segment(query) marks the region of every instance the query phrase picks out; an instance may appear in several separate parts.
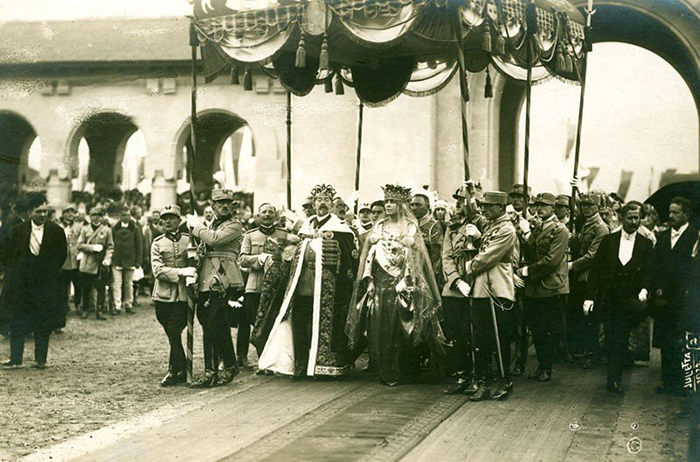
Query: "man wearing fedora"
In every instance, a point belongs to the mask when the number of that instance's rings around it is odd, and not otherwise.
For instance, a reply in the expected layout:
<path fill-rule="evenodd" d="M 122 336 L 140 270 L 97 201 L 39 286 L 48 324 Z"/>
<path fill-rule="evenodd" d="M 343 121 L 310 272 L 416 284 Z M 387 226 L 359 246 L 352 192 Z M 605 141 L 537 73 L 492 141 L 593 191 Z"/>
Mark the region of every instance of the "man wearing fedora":
<path fill-rule="evenodd" d="M 64 292 L 59 273 L 67 254 L 66 238 L 63 229 L 57 224 L 47 220 L 48 209 L 44 192 L 29 192 L 26 198 L 26 207 L 29 212 L 29 219 L 13 227 L 7 244 L 0 256 L 8 269 L 5 286 L 0 301 L 0 324 L 8 321 L 10 328 L 10 359 L 1 365 L 5 368 L 13 368 L 22 366 L 25 337 L 33 331 L 34 335 L 36 368 L 42 369 L 46 368 L 50 334 L 56 329 L 65 326 L 65 303 Z"/>
<path fill-rule="evenodd" d="M 591 311 L 599 311 L 603 318 L 608 357 L 607 390 L 613 393 L 623 394 L 621 383 L 623 366 L 626 360 L 630 333 L 646 316 L 646 308 L 643 304 L 647 299 L 649 291 L 649 271 L 653 249 L 652 242 L 637 232 L 641 221 L 641 204 L 632 202 L 622 207 L 620 214 L 622 228 L 614 233 L 604 236 L 597 250 L 590 273 L 587 297 L 583 304 L 583 310 L 590 315 Z"/>
<path fill-rule="evenodd" d="M 489 398 L 504 399 L 511 393 L 513 388 L 510 371 L 510 347 L 513 325 L 513 308 L 515 300 L 514 274 L 512 264 L 517 247 L 517 236 L 515 228 L 506 213 L 507 193 L 496 191 L 484 193 L 481 207 L 489 223 L 482 236 L 478 254 L 466 264 L 466 277 L 473 279 L 473 288 L 469 291 L 473 299 L 472 310 L 472 320 L 475 349 L 475 373 L 478 383 L 478 390 L 469 398 L 473 401 L 481 401 Z M 494 353 L 497 353 L 501 379 L 498 388 L 492 397 L 489 385 L 490 366 Z"/>
<path fill-rule="evenodd" d="M 584 313 L 582 306 L 588 291 L 588 278 L 598 247 L 604 236 L 608 234 L 609 230 L 599 213 L 599 209 L 602 199 L 600 195 L 596 193 L 580 194 L 580 203 L 581 213 L 585 221 L 580 231 L 576 237 L 577 242 L 578 254 L 573 256 L 574 260 L 568 264 L 571 283 L 569 301 L 569 310 L 567 318 L 567 342 L 571 353 L 582 353 L 582 365 L 584 369 L 590 368 L 600 361 L 598 342 L 600 327 L 600 320 L 597 313 Z"/>
<path fill-rule="evenodd" d="M 191 385 L 196 388 L 205 388 L 230 383 L 239 372 L 230 330 L 232 313 L 228 301 L 237 299 L 244 286 L 243 277 L 238 262 L 243 236 L 243 225 L 234 216 L 233 192 L 225 189 L 214 189 L 211 196 L 213 207 L 217 217 L 210 227 L 205 226 L 196 215 L 187 215 L 187 225 L 192 231 L 192 235 L 201 241 L 202 252 L 199 257 L 197 318 L 202 326 L 205 372 L 205 376 Z M 219 360 L 223 361 L 223 370 L 219 373 L 218 368 Z"/>
<path fill-rule="evenodd" d="M 552 374 L 552 366 L 557 354 L 557 343 L 560 337 L 561 323 L 561 307 L 563 296 L 569 293 L 568 269 L 567 265 L 568 231 L 554 215 L 555 195 L 546 192 L 537 195 L 534 203 L 540 223 L 534 228 L 524 250 L 532 255 L 532 263 L 518 270 L 518 274 L 525 280 L 524 302 L 526 319 L 532 333 L 538 361 L 538 368 L 528 377 L 543 382 L 550 382 Z"/>
<path fill-rule="evenodd" d="M 168 372 L 161 382 L 161 386 L 170 386 L 186 382 L 186 359 L 181 339 L 182 332 L 187 324 L 187 278 L 195 278 L 197 269 L 189 265 L 187 250 L 190 239 L 188 234 L 179 231 L 181 215 L 180 207 L 176 205 L 167 205 L 159 212 L 164 228 L 164 233 L 156 238 L 152 243 L 150 253 L 152 271 L 155 279 L 152 296 L 155 305 L 156 317 L 167 335 L 170 347 Z"/>

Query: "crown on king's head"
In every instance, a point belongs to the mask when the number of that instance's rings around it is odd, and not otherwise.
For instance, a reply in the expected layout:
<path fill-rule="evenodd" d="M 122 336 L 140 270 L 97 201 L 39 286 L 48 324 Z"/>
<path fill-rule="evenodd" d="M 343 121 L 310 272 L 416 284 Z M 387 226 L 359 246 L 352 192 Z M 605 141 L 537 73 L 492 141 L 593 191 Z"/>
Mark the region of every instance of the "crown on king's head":
<path fill-rule="evenodd" d="M 384 194 L 386 200 L 393 200 L 399 202 L 410 202 L 411 198 L 411 189 L 398 185 L 388 184 L 382 187 Z"/>
<path fill-rule="evenodd" d="M 314 200 L 318 197 L 322 196 L 326 196 L 331 198 L 331 200 L 335 198 L 337 193 L 333 186 L 328 184 L 321 184 L 314 187 L 311 191 L 310 195 L 310 199 Z"/>

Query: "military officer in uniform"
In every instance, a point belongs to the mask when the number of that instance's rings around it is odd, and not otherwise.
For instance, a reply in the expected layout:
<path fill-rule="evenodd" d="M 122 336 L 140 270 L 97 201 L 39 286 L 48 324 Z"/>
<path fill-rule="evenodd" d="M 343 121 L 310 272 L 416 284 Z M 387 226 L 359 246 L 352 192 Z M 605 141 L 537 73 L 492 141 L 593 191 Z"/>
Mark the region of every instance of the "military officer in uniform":
<path fill-rule="evenodd" d="M 564 225 L 564 226 L 568 226 L 570 219 L 570 196 L 566 195 L 557 195 L 554 206 L 554 213 L 558 221 Z"/>
<path fill-rule="evenodd" d="M 517 236 L 515 228 L 506 213 L 507 195 L 503 191 L 485 192 L 480 205 L 489 223 L 482 237 L 478 254 L 466 264 L 466 278 L 473 278 L 474 282 L 471 292 L 472 300 L 472 320 L 475 349 L 475 372 L 478 382 L 478 390 L 469 398 L 473 401 L 481 401 L 489 398 L 491 394 L 489 383 L 491 362 L 495 352 L 498 356 L 499 366 L 502 370 L 500 385 L 492 397 L 492 399 L 505 399 L 513 390 L 510 371 L 510 347 L 513 325 L 513 308 L 515 300 L 514 276 L 512 263 L 517 247 Z M 494 313 L 496 322 L 494 326 Z"/>
<path fill-rule="evenodd" d="M 249 231 L 244 235 L 240 253 L 238 260 L 240 267 L 248 273 L 243 304 L 243 315 L 239 323 L 236 348 L 239 367 L 249 367 L 247 359 L 250 339 L 250 326 L 255 323 L 256 316 L 260 302 L 262 288 L 265 271 L 274 261 L 282 261 L 282 251 L 287 242 L 300 242 L 298 237 L 275 225 L 278 221 L 278 212 L 274 206 L 268 203 L 263 203 L 258 210 L 258 227 Z"/>
<path fill-rule="evenodd" d="M 568 232 L 562 223 L 558 221 L 554 214 L 556 198 L 552 193 L 540 193 L 534 202 L 540 222 L 533 230 L 524 250 L 532 254 L 532 263 L 518 270 L 518 275 L 525 280 L 524 302 L 526 319 L 532 333 L 538 361 L 538 368 L 528 377 L 544 382 L 551 381 L 552 366 L 557 354 L 557 344 L 559 340 L 561 327 L 561 311 L 562 297 L 569 292 L 567 260 Z"/>
<path fill-rule="evenodd" d="M 217 218 L 210 227 L 206 227 L 196 215 L 188 215 L 187 224 L 192 230 L 192 235 L 201 241 L 199 258 L 197 318 L 202 326 L 205 369 L 204 377 L 193 383 L 193 387 L 201 388 L 230 383 L 239 372 L 230 331 L 231 319 L 231 310 L 227 301 L 238 298 L 238 292 L 243 290 L 243 277 L 237 261 L 242 242 L 243 230 L 241 222 L 234 217 L 233 194 L 231 190 L 217 189 L 212 191 L 211 197 Z M 217 369 L 219 360 L 223 360 L 223 369 L 219 375 Z"/>
<path fill-rule="evenodd" d="M 514 316 L 515 353 L 516 363 L 513 371 L 513 375 L 518 376 L 522 375 L 526 369 L 529 345 L 529 332 L 526 320 L 524 304 L 524 282 L 516 275 L 515 279 L 516 293 L 516 300 Z M 508 196 L 510 203 L 515 211 L 515 215 L 512 221 L 518 237 L 518 252 L 519 260 L 514 262 L 515 268 L 520 268 L 526 265 L 525 256 L 525 252 L 519 252 L 525 245 L 530 235 L 530 224 L 525 215 L 525 202 L 531 195 L 531 189 L 530 185 L 525 195 L 525 189 L 523 184 L 514 184 Z"/>
<path fill-rule="evenodd" d="M 600 243 L 609 230 L 599 213 L 602 197 L 594 192 L 580 195 L 580 203 L 581 213 L 585 220 L 582 228 L 576 239 L 579 252 L 569 264 L 571 287 L 569 299 L 569 310 L 567 318 L 567 342 L 571 353 L 583 353 L 583 369 L 591 368 L 599 360 L 598 353 L 598 336 L 600 328 L 600 321 L 597 313 L 593 312 L 590 316 L 585 316 L 582 308 L 588 289 L 588 276 L 594 262 L 594 258 Z"/>
<path fill-rule="evenodd" d="M 152 295 L 155 306 L 156 318 L 163 328 L 168 338 L 170 348 L 168 372 L 161 382 L 161 386 L 169 386 L 186 382 L 186 359 L 181 339 L 182 332 L 186 326 L 188 309 L 187 300 L 188 296 L 186 284 L 187 278 L 195 278 L 197 269 L 189 265 L 187 252 L 190 239 L 189 234 L 180 232 L 179 227 L 181 216 L 180 208 L 176 205 L 168 205 L 159 212 L 164 228 L 164 232 L 154 240 L 151 246 L 151 266 L 155 280 Z"/>
<path fill-rule="evenodd" d="M 470 221 L 467 212 L 467 201 L 469 195 L 462 186 L 454 195 L 460 205 L 454 217 L 448 224 L 442 248 L 442 267 L 446 281 L 442 291 L 443 315 L 442 327 L 450 346 L 447 350 L 447 372 L 457 379 L 456 383 L 446 389 L 444 393 L 449 395 L 462 393 L 473 394 L 476 390 L 476 383 L 473 379 L 471 310 L 470 285 L 473 281 L 466 276 L 466 263 L 477 254 L 482 233 L 488 225 L 487 220 L 481 215 L 474 215 Z"/>
<path fill-rule="evenodd" d="M 433 218 L 430 212 L 430 199 L 428 191 L 422 190 L 413 195 L 410 205 L 410 209 L 418 220 L 419 225 L 430 259 L 432 267 L 438 287 L 442 290 L 444 283 L 444 276 L 442 271 L 441 254 L 441 250 L 445 231 L 440 223 Z"/>

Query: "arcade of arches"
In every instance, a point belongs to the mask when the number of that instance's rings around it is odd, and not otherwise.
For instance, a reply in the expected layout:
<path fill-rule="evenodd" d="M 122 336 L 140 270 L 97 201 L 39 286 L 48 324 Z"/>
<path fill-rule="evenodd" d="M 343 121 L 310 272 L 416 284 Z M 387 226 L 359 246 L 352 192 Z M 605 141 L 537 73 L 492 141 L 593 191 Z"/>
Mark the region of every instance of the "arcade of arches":
<path fill-rule="evenodd" d="M 0 182 L 26 186 L 38 177 L 46 183 L 50 196 L 58 205 L 69 201 L 71 188 L 131 186 L 152 192 L 152 209 L 173 201 L 177 192 L 187 186 L 190 104 L 187 41 L 174 38 L 187 36 L 187 21 L 181 17 L 152 20 L 157 29 L 173 35 L 173 48 L 135 49 L 133 60 L 112 64 L 109 47 L 95 44 L 93 63 L 72 61 L 70 46 L 62 50 L 62 63 L 40 60 L 0 62 L 0 83 L 4 89 L 0 98 Z M 227 186 L 255 191 L 256 202 L 285 203 L 285 177 L 289 168 L 293 178 L 293 204 L 298 205 L 315 182 L 332 182 L 344 197 L 352 193 L 356 146 L 357 101 L 350 91 L 345 96 L 327 95 L 319 88 L 306 98 L 293 98 L 293 165 L 286 165 L 285 89 L 261 73 L 254 76 L 254 91 L 246 92 L 221 78 L 200 88 L 198 149 L 193 172 L 195 188 L 211 188 L 215 172 L 222 175 Z M 455 80 L 441 92 L 428 98 L 401 97 L 385 108 L 365 110 L 361 196 L 362 202 L 380 196 L 379 186 L 388 181 L 402 181 L 415 185 L 428 184 L 446 198 L 461 181 L 461 140 L 457 85 Z M 681 76 L 697 106 L 700 101 L 700 0 L 596 0 L 594 42 L 618 42 L 640 46 L 664 59 Z M 488 188 L 507 188 L 518 176 L 519 117 L 524 95 L 523 87 L 497 76 L 494 80 L 494 99 L 483 99 L 483 73 L 469 76 L 472 99 L 469 106 L 470 124 L 471 172 Z M 29 161 L 32 144 L 41 147 L 41 163 L 34 168 Z M 86 34 L 99 33 L 88 20 L 73 26 L 84 28 Z M 60 34 L 56 34 L 52 47 L 60 46 Z M 577 6 L 585 6 L 586 0 L 574 0 Z M 696 171 L 700 153 L 694 153 Z M 688 135 L 700 139 L 697 131 Z M 52 22 L 37 27 L 52 27 Z M 9 25 L 2 33 L 11 33 Z"/>

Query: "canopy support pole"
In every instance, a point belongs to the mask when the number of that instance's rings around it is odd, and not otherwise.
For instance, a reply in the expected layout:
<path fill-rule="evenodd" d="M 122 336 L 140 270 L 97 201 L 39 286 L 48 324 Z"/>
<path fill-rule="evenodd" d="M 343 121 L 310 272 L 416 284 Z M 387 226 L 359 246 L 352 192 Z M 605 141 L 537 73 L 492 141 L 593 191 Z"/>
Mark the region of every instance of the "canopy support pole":
<path fill-rule="evenodd" d="M 356 163 L 355 176 L 354 191 L 360 191 L 360 174 L 361 164 L 362 142 L 363 118 L 363 111 L 364 105 L 360 100 L 359 107 L 358 120 L 357 143 Z M 354 213 L 357 214 L 359 206 L 359 196 L 355 202 L 354 209 Z"/>
<path fill-rule="evenodd" d="M 287 91 L 286 121 L 287 131 L 287 176 L 286 181 L 287 209 L 292 211 L 292 164 L 291 166 L 292 158 L 292 122 L 291 115 L 292 111 L 291 100 L 291 92 Z"/>
<path fill-rule="evenodd" d="M 197 49 L 199 44 L 193 20 L 190 25 L 191 69 L 191 94 L 190 149 L 188 150 L 187 167 L 187 176 L 189 183 L 189 194 L 192 208 L 196 210 L 195 187 L 193 174 L 196 151 L 197 103 Z M 186 379 L 188 384 L 193 383 L 193 345 L 194 343 L 193 332 L 195 309 L 195 297 L 194 292 L 197 288 L 189 287 L 187 300 L 188 304 L 187 318 L 186 355 Z M 188 247 L 193 249 L 197 247 L 190 232 L 190 240 Z"/>
<path fill-rule="evenodd" d="M 460 102 L 462 129 L 463 157 L 464 183 L 470 181 L 469 156 L 469 146 L 467 108 L 467 104 L 470 98 L 469 94 L 464 51 L 462 23 L 460 16 L 459 9 L 455 9 L 453 29 L 457 39 L 459 49 L 458 52 L 458 58 L 461 102 Z"/>
<path fill-rule="evenodd" d="M 527 80 L 526 83 L 526 114 L 525 125 L 524 158 L 523 187 L 524 204 L 523 217 L 528 220 L 529 195 L 528 191 L 530 148 L 531 112 L 532 88 L 532 77 L 533 57 L 534 37 L 537 32 L 537 26 L 536 9 L 534 0 L 531 0 L 526 6 L 526 17 L 527 29 L 525 45 L 526 49 Z"/>
<path fill-rule="evenodd" d="M 582 62 L 584 67 L 580 71 L 575 61 L 574 63 L 581 85 L 578 116 L 576 140 L 575 141 L 575 148 L 573 172 L 573 177 L 578 179 L 578 172 L 580 155 L 582 132 L 582 126 L 584 110 L 584 105 L 586 84 L 587 62 L 587 52 Z M 569 229 L 573 230 L 575 207 L 575 202 L 578 186 L 572 186 L 570 202 L 570 212 Z"/>

